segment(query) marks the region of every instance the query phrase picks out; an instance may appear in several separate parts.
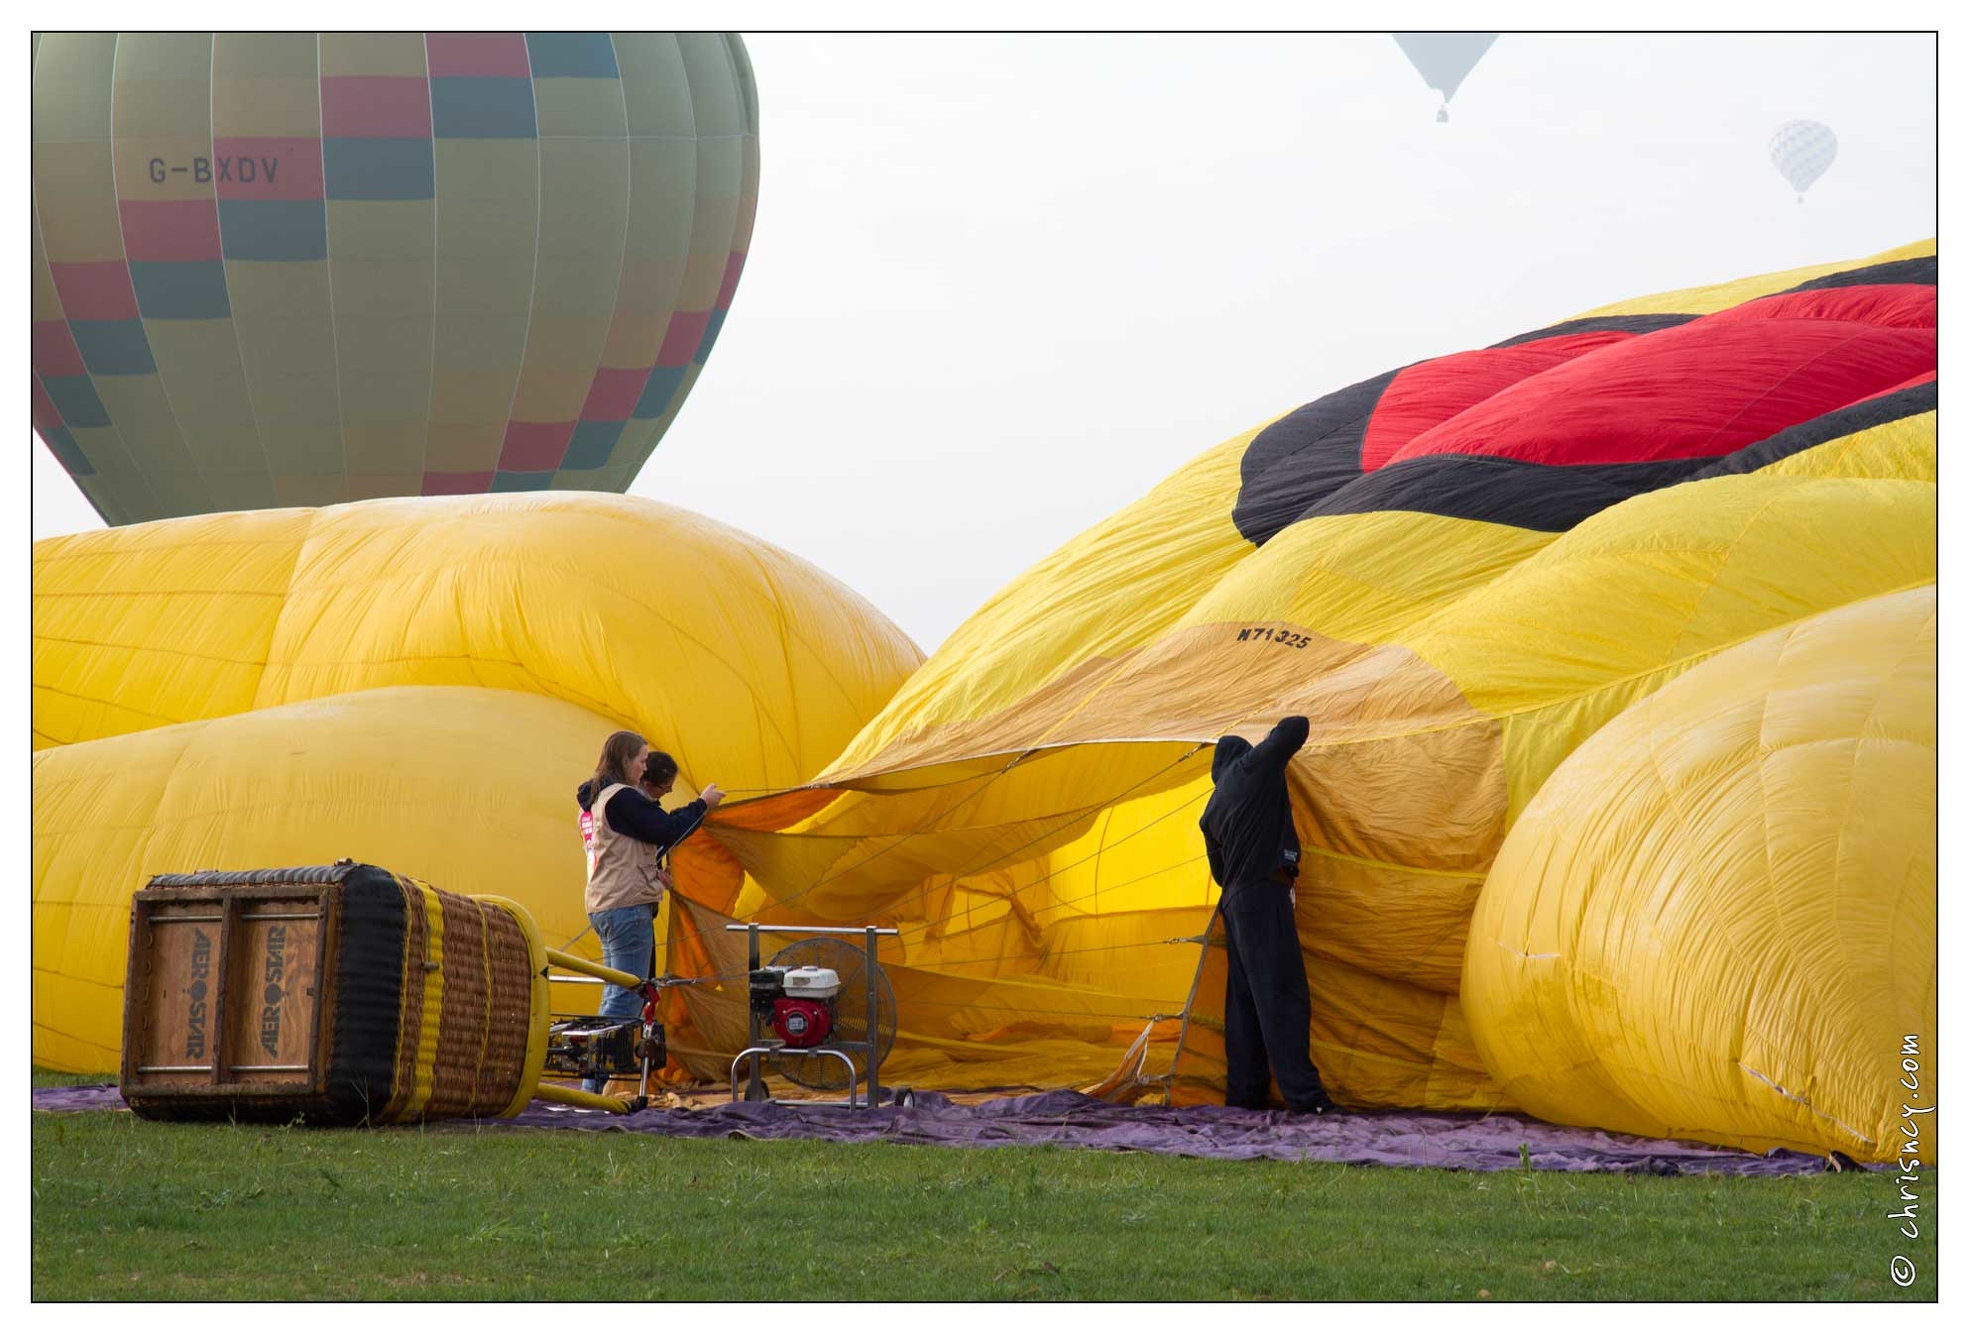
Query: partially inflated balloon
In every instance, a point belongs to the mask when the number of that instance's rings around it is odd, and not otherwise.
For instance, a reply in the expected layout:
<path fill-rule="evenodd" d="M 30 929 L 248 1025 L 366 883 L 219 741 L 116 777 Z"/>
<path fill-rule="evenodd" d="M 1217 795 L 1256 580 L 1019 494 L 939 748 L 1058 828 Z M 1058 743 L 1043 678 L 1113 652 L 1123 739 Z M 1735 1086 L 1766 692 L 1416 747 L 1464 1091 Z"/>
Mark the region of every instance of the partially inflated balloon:
<path fill-rule="evenodd" d="M 1936 590 L 1933 585 L 1829 610 L 1729 649 L 1617 716 L 1557 769 L 1504 842 L 1474 915 L 1462 994 L 1480 1052 L 1514 1101 L 1548 1120 L 1767 1148 L 1837 1149 L 1862 1160 L 1893 1159 L 1906 1138 L 1903 1109 L 1936 1080 Z M 1917 1136 L 1922 1161 L 1936 1161 L 1932 1118 Z M 1920 1080 L 1904 1084 L 1908 1042 L 1919 1048 Z"/>
<path fill-rule="evenodd" d="M 327 864 L 344 857 L 367 860 L 460 892 L 502 895 L 526 905 L 551 945 L 560 946 L 583 931 L 580 855 L 571 833 L 571 776 L 591 768 L 611 720 L 563 701 L 515 691 L 453 686 L 387 688 L 258 710 L 37 752 L 33 763 L 33 1056 L 39 1065 L 90 1072 L 117 1068 L 131 894 L 156 873 Z"/>
<path fill-rule="evenodd" d="M 1815 121 L 1797 120 L 1781 125 L 1769 141 L 1768 150 L 1772 163 L 1797 193 L 1799 202 L 1803 202 L 1805 192 L 1829 169 L 1837 155 L 1837 138 L 1831 129 Z"/>
<path fill-rule="evenodd" d="M 1313 735 L 1289 775 L 1304 855 L 1296 910 L 1314 998 L 1312 1052 L 1337 1099 L 1348 1105 L 1486 1108 L 1512 1104 L 1476 1044 L 1460 990 L 1472 912 L 1511 826 L 1580 743 L 1669 682 L 1754 637 L 1861 600 L 1932 583 L 1935 570 L 1935 256 L 1927 243 L 1885 255 L 1620 303 L 1495 345 L 1412 364 L 1329 394 L 1208 452 L 1014 581 L 958 629 L 810 789 L 767 799 L 713 829 L 786 913 L 902 927 L 896 957 L 929 973 L 1018 980 L 1030 994 L 939 1053 L 1032 1082 L 1097 1079 L 1120 1064 L 1177 1099 L 1221 1096 L 1223 953 L 1197 950 L 1215 903 L 1195 822 L 1209 790 L 1210 742 L 1227 731 L 1257 738 L 1283 715 L 1307 714 Z M 902 995 L 902 1027 L 944 1012 Z"/>
<path fill-rule="evenodd" d="M 748 59 L 734 34 L 42 34 L 34 46 L 33 392 L 35 429 L 108 522 L 389 496 L 556 489 L 625 490 L 680 408 L 721 330 L 749 244 L 758 182 L 757 106 Z"/>
<path fill-rule="evenodd" d="M 907 638 L 862 599 L 791 554 L 685 511 L 627 496 L 554 495 L 378 500 L 338 507 L 193 517 L 45 540 L 34 548 L 34 1043 L 37 1062 L 86 1071 L 113 1066 L 131 893 L 157 873 L 366 860 L 461 893 L 498 893 L 525 903 L 553 944 L 595 957 L 581 905 L 584 877 L 574 794 L 612 730 L 629 726 L 680 761 L 680 801 L 711 780 L 738 794 L 799 783 L 828 761 L 921 660 Z M 679 888 L 716 910 L 741 894 L 743 870 L 714 840 L 691 837 L 674 854 Z"/>

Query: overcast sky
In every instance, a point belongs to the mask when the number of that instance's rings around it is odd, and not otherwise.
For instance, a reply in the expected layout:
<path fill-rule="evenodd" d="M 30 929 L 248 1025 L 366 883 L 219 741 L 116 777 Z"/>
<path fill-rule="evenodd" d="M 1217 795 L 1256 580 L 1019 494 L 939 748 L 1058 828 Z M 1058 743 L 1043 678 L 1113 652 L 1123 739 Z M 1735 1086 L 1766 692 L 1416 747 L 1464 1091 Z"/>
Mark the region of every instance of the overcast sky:
<path fill-rule="evenodd" d="M 1935 233 L 1936 41 L 1921 36 L 1501 36 L 1456 95 L 1448 124 L 1435 121 L 1437 99 L 1389 36 L 808 36 L 748 35 L 761 102 L 762 186 L 754 244 L 728 323 L 697 387 L 632 489 L 733 524 L 810 559 L 871 599 L 929 651 L 994 591 L 1064 541 L 1140 495 L 1191 456 L 1301 402 L 1403 362 L 1484 344 L 1632 295 L 1875 252 Z M 1765 154 L 1771 131 L 1789 119 L 1818 119 L 1838 132 L 1839 157 L 1800 206 Z M 35 537 L 100 527 L 92 510 L 38 441 L 33 478 Z"/>

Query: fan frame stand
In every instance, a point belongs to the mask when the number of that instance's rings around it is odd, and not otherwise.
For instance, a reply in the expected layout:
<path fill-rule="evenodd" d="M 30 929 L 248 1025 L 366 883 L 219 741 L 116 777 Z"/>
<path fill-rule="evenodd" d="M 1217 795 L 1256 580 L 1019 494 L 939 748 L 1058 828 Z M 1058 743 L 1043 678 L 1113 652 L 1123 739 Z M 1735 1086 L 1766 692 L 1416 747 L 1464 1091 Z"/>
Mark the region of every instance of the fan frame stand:
<path fill-rule="evenodd" d="M 866 989 L 867 1041 L 831 1040 L 812 1047 L 796 1049 L 803 1056 L 832 1056 L 843 1061 L 849 1072 L 846 1100 L 800 1099 L 804 1105 L 840 1106 L 867 1111 L 879 1106 L 883 1092 L 880 1080 L 881 1038 L 878 1025 L 880 972 L 876 949 L 880 936 L 899 936 L 899 929 L 874 927 L 784 926 L 754 922 L 725 924 L 725 931 L 748 933 L 748 971 L 755 971 L 761 967 L 760 933 L 861 937 L 864 956 L 863 980 Z M 759 1030 L 759 1015 L 748 1006 L 748 1036 L 746 1048 L 735 1055 L 730 1068 L 731 1101 L 777 1103 L 786 1100 L 770 1097 L 761 1072 L 761 1058 L 786 1052 L 785 1042 L 763 1038 Z M 850 1052 L 867 1053 L 866 1087 L 861 1087 L 855 1075 Z M 748 1077 L 742 1096 L 739 1087 L 739 1065 L 748 1063 Z"/>

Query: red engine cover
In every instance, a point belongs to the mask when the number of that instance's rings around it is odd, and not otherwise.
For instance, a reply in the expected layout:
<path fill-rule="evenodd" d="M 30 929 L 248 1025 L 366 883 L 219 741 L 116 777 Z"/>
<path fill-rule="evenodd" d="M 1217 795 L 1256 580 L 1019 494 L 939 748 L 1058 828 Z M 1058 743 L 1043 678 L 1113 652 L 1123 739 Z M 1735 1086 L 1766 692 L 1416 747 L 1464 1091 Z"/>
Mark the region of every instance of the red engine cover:
<path fill-rule="evenodd" d="M 831 1031 L 831 1009 L 825 1002 L 798 998 L 780 997 L 773 1002 L 772 1029 L 790 1047 L 813 1047 L 824 1041 Z"/>

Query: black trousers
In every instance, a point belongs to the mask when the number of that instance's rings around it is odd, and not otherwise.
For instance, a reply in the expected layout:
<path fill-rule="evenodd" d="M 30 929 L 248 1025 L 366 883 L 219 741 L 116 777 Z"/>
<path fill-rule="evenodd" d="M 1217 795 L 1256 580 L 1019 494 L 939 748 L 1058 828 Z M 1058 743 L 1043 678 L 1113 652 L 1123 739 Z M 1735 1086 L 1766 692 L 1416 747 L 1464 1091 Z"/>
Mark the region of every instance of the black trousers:
<path fill-rule="evenodd" d="M 1275 1078 L 1290 1111 L 1312 1111 L 1328 1103 L 1320 1078 L 1309 1054 L 1310 995 L 1287 888 L 1268 881 L 1234 888 L 1223 895 L 1222 910 L 1228 941 L 1228 971 L 1225 1002 L 1225 1041 L 1228 1065 L 1226 1105 L 1261 1109 L 1268 1105 L 1271 1081 Z"/>

